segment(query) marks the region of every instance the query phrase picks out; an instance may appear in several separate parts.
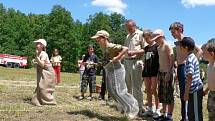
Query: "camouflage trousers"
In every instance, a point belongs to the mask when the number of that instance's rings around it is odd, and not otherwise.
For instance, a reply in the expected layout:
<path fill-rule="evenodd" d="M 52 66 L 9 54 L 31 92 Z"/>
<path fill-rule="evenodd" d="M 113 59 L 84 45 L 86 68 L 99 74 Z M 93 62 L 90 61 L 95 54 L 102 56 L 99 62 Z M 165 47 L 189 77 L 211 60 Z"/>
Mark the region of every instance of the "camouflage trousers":
<path fill-rule="evenodd" d="M 89 85 L 89 92 L 91 93 L 95 93 L 96 91 L 96 75 L 84 75 L 86 74 L 82 75 L 81 88 L 81 92 L 86 93 L 88 85 Z"/>
<path fill-rule="evenodd" d="M 208 113 L 209 117 L 209 121 L 215 121 L 215 91 L 210 91 L 208 95 L 208 100 L 207 105 L 208 111 L 209 115 Z"/>

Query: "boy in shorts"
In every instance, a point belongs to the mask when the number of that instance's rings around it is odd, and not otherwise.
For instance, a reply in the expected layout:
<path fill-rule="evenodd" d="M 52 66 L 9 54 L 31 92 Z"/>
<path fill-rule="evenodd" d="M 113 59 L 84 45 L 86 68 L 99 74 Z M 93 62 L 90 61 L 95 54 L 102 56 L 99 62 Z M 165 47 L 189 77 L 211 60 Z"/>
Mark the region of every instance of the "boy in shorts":
<path fill-rule="evenodd" d="M 158 118 L 154 118 L 154 120 L 159 120 L 172 121 L 172 114 L 174 106 L 174 94 L 173 96 L 174 90 L 173 71 L 173 66 L 174 62 L 173 51 L 172 47 L 168 44 L 167 43 L 165 39 L 163 30 L 159 29 L 158 29 L 153 32 L 154 39 L 153 37 L 153 39 L 158 45 L 159 64 L 158 81 L 159 84 L 158 95 L 160 103 L 162 103 L 163 111 L 163 115 L 159 116 Z"/>
<path fill-rule="evenodd" d="M 209 90 L 208 99 L 207 105 L 208 111 L 208 113 L 209 121 L 215 121 L 215 77 L 214 79 L 215 71 L 215 39 L 210 39 L 208 43 L 203 45 L 204 46 L 203 49 L 203 58 L 208 61 L 209 61 L 207 76 L 208 86 L 204 92 L 204 94 L 205 96 L 208 92 Z"/>

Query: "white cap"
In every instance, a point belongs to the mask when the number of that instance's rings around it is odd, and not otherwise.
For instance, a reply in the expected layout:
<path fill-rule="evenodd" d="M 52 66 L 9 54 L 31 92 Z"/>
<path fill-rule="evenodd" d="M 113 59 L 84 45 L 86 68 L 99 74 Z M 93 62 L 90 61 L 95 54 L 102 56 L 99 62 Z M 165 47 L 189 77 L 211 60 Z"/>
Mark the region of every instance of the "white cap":
<path fill-rule="evenodd" d="M 47 43 L 45 39 L 39 39 L 33 42 L 36 43 L 40 43 L 44 45 L 46 48 L 47 44 Z"/>
<path fill-rule="evenodd" d="M 104 30 L 99 30 L 101 31 L 97 31 L 97 32 L 93 37 L 92 35 L 91 39 L 95 39 L 101 36 L 106 37 L 104 38 L 109 38 L 109 33 L 108 32 Z"/>
<path fill-rule="evenodd" d="M 160 37 L 164 37 L 164 31 L 160 29 L 155 30 L 152 34 L 153 36 L 153 39 L 151 40 L 155 40 Z"/>

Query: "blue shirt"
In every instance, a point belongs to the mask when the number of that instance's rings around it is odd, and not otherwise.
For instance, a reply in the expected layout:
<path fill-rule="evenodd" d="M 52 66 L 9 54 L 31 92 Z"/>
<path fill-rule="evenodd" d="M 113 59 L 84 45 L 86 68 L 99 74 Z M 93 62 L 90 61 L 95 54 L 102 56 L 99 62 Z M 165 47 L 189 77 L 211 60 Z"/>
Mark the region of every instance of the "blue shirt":
<path fill-rule="evenodd" d="M 188 74 L 192 74 L 192 80 L 190 89 L 190 93 L 194 93 L 194 92 L 198 91 L 198 90 L 203 88 L 203 84 L 200 78 L 199 63 L 199 62 L 196 56 L 192 53 L 193 54 L 189 54 L 186 60 L 185 68 L 185 72 L 186 78 L 187 79 Z"/>

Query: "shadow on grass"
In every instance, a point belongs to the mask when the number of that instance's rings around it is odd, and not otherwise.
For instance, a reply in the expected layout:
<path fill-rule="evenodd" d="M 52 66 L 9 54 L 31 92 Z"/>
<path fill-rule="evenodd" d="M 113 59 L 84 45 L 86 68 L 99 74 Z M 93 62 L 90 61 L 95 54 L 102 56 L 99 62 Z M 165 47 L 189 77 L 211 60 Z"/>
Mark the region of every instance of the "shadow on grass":
<path fill-rule="evenodd" d="M 66 112 L 70 115 L 84 115 L 90 118 L 96 118 L 103 121 L 129 121 L 127 117 L 122 117 L 108 116 L 103 116 L 97 113 L 93 112 L 89 110 L 78 110 L 80 111 L 76 111 Z"/>
<path fill-rule="evenodd" d="M 27 98 L 23 98 L 24 103 L 33 104 L 31 102 L 31 98 L 33 97 L 25 97 Z"/>

